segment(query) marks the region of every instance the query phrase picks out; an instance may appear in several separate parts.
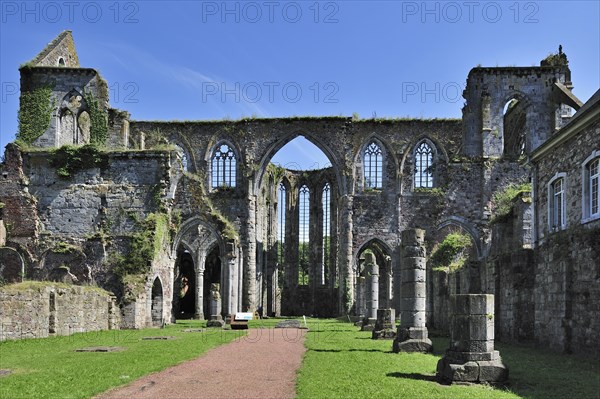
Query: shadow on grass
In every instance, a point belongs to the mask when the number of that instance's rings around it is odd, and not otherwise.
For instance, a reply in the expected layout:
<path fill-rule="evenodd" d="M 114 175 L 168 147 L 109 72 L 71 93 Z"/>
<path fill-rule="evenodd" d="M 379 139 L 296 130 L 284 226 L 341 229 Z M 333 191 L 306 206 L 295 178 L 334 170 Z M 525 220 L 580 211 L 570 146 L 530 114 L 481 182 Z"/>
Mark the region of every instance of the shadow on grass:
<path fill-rule="evenodd" d="M 394 353 L 391 351 L 387 351 L 376 349 L 343 349 L 345 350 L 339 349 L 311 349 L 311 351 L 318 352 L 332 353 L 351 352 L 368 352 L 389 353 Z"/>
<path fill-rule="evenodd" d="M 417 373 L 409 373 L 393 372 L 391 373 L 387 373 L 386 375 L 387 377 L 402 378 L 411 379 L 415 380 L 426 381 L 438 383 L 437 379 L 436 379 L 435 375 L 428 375 Z"/>

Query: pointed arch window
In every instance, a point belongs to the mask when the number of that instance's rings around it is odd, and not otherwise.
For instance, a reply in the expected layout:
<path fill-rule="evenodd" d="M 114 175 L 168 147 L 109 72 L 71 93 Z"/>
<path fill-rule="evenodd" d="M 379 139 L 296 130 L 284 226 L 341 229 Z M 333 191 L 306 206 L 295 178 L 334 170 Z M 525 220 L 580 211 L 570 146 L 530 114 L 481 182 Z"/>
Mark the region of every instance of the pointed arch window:
<path fill-rule="evenodd" d="M 187 172 L 189 167 L 189 162 L 188 157 L 184 149 L 180 145 L 176 144 L 175 143 L 175 148 L 177 157 L 177 161 L 180 165 L 183 171 Z"/>
<path fill-rule="evenodd" d="M 278 202 L 277 206 L 278 218 L 278 236 L 277 257 L 278 263 L 281 268 L 285 264 L 285 240 L 286 218 L 286 209 L 287 193 L 285 185 L 282 183 L 280 183 L 278 191 Z"/>
<path fill-rule="evenodd" d="M 220 144 L 215 150 L 212 157 L 211 167 L 212 177 L 212 188 L 225 187 L 236 187 L 236 174 L 237 162 L 235 153 L 229 145 L 225 144 Z"/>
<path fill-rule="evenodd" d="M 365 149 L 363 154 L 364 170 L 364 186 L 368 189 L 382 189 L 383 160 L 383 155 L 381 147 L 373 140 Z"/>
<path fill-rule="evenodd" d="M 310 225 L 310 189 L 304 184 L 299 190 L 298 202 L 299 216 L 299 235 L 298 244 L 299 270 L 298 281 L 299 285 L 307 285 L 309 277 L 309 263 Z"/>
<path fill-rule="evenodd" d="M 417 145 L 415 152 L 415 165 L 414 188 L 433 188 L 433 175 L 432 171 L 433 161 L 433 148 L 426 142 L 424 141 Z"/>
<path fill-rule="evenodd" d="M 321 284 L 325 284 L 329 278 L 331 258 L 331 243 L 330 239 L 331 235 L 331 188 L 329 183 L 326 183 L 323 189 L 322 200 L 323 227 L 322 238 L 322 251 L 323 253 L 322 262 L 319 279 Z"/>

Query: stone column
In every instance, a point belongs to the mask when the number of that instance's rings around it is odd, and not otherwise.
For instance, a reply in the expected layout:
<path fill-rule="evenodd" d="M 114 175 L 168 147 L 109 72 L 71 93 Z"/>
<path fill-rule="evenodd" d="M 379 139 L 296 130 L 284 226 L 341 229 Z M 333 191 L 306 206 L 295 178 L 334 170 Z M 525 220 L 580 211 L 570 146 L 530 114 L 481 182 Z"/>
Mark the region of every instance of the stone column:
<path fill-rule="evenodd" d="M 508 369 L 502 362 L 499 352 L 494 350 L 494 296 L 489 294 L 469 294 L 467 295 L 452 295 L 450 303 L 451 308 L 450 347 L 443 358 L 439 360 L 437 367 L 437 378 L 444 382 L 495 383 L 500 383 L 508 380 Z"/>
<path fill-rule="evenodd" d="M 224 322 L 221 313 L 221 301 L 220 288 L 220 284 L 216 283 L 211 284 L 210 301 L 210 319 L 207 323 L 207 327 L 224 327 Z"/>
<path fill-rule="evenodd" d="M 377 317 L 377 312 L 379 301 L 379 268 L 376 262 L 374 254 L 370 252 L 366 252 L 364 255 L 365 259 L 365 264 L 364 268 L 367 273 L 367 289 L 368 295 L 367 310 L 367 314 L 363 321 L 361 331 L 373 331 Z"/>
<path fill-rule="evenodd" d="M 365 256 L 365 260 L 366 266 L 370 273 L 370 303 L 369 307 L 368 316 L 371 319 L 377 319 L 377 310 L 379 307 L 379 267 L 376 262 L 374 254 L 368 252 Z"/>
<path fill-rule="evenodd" d="M 362 318 L 366 316 L 365 314 L 364 297 L 364 292 L 365 278 L 361 276 L 357 277 L 356 292 L 356 315 Z"/>
<path fill-rule="evenodd" d="M 377 309 L 377 320 L 372 335 L 372 339 L 394 339 L 396 336 L 396 330 L 395 309 Z"/>
<path fill-rule="evenodd" d="M 347 314 L 352 307 L 352 303 L 355 299 L 354 290 L 354 279 L 352 267 L 353 263 L 353 244 L 352 246 L 353 236 L 352 232 L 353 226 L 353 210 L 352 212 L 353 201 L 351 196 L 345 195 L 340 200 L 340 208 L 341 220 L 339 226 L 341 226 L 339 237 L 338 254 L 338 258 L 340 274 L 339 290 L 340 306 L 340 314 Z"/>
<path fill-rule="evenodd" d="M 400 317 L 401 321 L 397 336 L 393 346 L 393 352 L 428 352 L 432 350 L 432 344 L 428 337 L 425 314 L 426 310 L 426 253 L 424 243 L 425 231 L 420 229 L 402 230 L 401 237 L 400 284 Z"/>
<path fill-rule="evenodd" d="M 203 298 L 204 278 L 204 269 L 198 268 L 196 272 L 196 285 L 195 290 L 196 288 L 195 297 L 195 312 L 194 319 L 204 320 Z"/>
<path fill-rule="evenodd" d="M 243 291 L 242 304 L 243 311 L 252 311 L 256 310 L 256 196 L 250 194 L 247 200 L 248 210 L 245 231 L 245 235 L 244 239 L 246 243 L 246 250 L 244 256 Z"/>

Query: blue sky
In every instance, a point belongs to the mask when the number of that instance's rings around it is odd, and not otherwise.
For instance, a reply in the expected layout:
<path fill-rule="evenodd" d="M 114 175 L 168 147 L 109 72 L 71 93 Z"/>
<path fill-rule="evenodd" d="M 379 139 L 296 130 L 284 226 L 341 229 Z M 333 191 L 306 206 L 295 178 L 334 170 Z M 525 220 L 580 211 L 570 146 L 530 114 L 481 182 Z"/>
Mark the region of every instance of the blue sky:
<path fill-rule="evenodd" d="M 19 65 L 31 59 L 62 30 L 72 29 L 82 67 L 97 68 L 109 83 L 112 107 L 129 110 L 135 120 L 171 120 L 236 119 L 246 116 L 269 117 L 335 115 L 369 117 L 460 117 L 463 101 L 461 94 L 469 70 L 475 66 L 533 66 L 561 44 L 570 61 L 575 94 L 585 102 L 600 86 L 600 10 L 598 1 L 474 1 L 442 2 L 382 1 L 212 2 L 113 1 L 105 2 L 38 2 L 2 1 L 0 33 L 0 80 L 2 85 L 0 143 L 2 147 L 13 140 L 17 127 Z M 326 164 L 327 160 L 306 144 L 295 143 L 285 147 L 277 159 L 306 166 Z"/>

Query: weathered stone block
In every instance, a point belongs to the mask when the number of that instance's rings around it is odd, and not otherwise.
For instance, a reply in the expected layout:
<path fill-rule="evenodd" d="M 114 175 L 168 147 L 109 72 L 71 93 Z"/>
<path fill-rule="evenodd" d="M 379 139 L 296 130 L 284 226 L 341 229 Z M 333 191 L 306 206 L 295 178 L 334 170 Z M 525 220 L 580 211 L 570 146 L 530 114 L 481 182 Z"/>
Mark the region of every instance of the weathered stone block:
<path fill-rule="evenodd" d="M 419 246 L 423 244 L 425 236 L 425 230 L 419 229 L 410 229 L 401 231 L 401 241 L 403 246 Z"/>
<path fill-rule="evenodd" d="M 494 296 L 487 294 L 465 294 L 463 295 L 455 295 L 451 297 L 451 304 L 452 314 L 461 315 L 494 315 Z"/>
<path fill-rule="evenodd" d="M 403 260 L 412 258 L 419 257 L 425 258 L 426 254 L 425 248 L 422 246 L 407 246 L 402 248 L 402 256 Z"/>
<path fill-rule="evenodd" d="M 413 269 L 426 270 L 426 258 L 422 257 L 409 257 L 407 258 L 402 258 L 401 261 L 401 268 L 404 270 Z"/>
<path fill-rule="evenodd" d="M 417 269 L 402 269 L 400 272 L 400 280 L 403 284 L 413 282 L 426 282 L 426 277 L 425 270 Z"/>
<path fill-rule="evenodd" d="M 464 315 L 453 315 L 450 325 L 451 336 L 456 340 L 494 340 L 494 323 L 487 315 L 474 315 L 470 316 Z"/>
<path fill-rule="evenodd" d="M 490 352 L 494 350 L 494 341 L 492 340 L 485 341 L 463 340 L 451 340 L 450 350 L 461 352 Z"/>
<path fill-rule="evenodd" d="M 432 343 L 429 339 L 424 340 L 416 339 L 410 339 L 403 341 L 396 339 L 393 344 L 393 352 L 397 353 L 400 352 L 419 352 L 424 353 L 431 352 L 433 348 Z"/>
<path fill-rule="evenodd" d="M 411 312 L 420 311 L 425 311 L 426 307 L 426 298 L 406 298 L 402 297 L 400 300 L 400 311 L 402 312 L 407 311 Z"/>
<path fill-rule="evenodd" d="M 446 356 L 453 361 L 459 362 L 476 361 L 488 361 L 495 360 L 500 358 L 499 351 L 495 350 L 490 352 L 459 352 L 448 349 L 446 352 Z"/>
<path fill-rule="evenodd" d="M 415 282 L 411 284 L 402 284 L 400 290 L 400 298 L 426 298 L 427 288 L 425 282 Z"/>
<path fill-rule="evenodd" d="M 401 311 L 401 326 L 416 327 L 424 327 L 426 322 L 426 315 L 425 311 Z"/>

